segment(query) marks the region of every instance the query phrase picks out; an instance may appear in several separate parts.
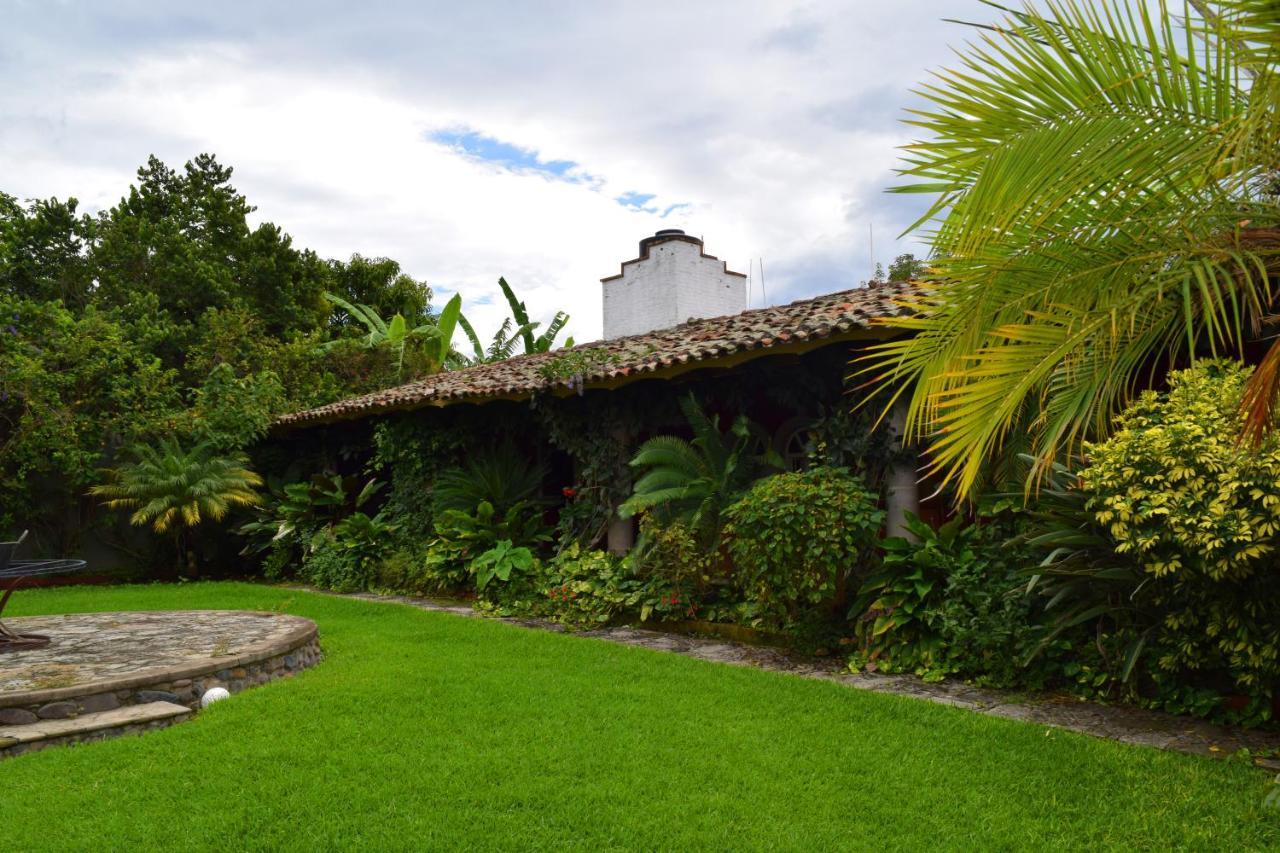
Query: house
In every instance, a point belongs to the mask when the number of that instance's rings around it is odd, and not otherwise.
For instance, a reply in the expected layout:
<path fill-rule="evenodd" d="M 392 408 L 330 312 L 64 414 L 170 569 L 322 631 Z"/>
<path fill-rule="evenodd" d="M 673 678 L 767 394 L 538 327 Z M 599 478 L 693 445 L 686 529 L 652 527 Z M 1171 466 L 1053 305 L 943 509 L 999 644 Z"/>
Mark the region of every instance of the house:
<path fill-rule="evenodd" d="M 577 430 L 595 435 L 594 446 L 611 445 L 623 463 L 643 437 L 682 427 L 673 401 L 685 392 L 729 416 L 742 410 L 773 433 L 776 450 L 795 459 L 813 419 L 852 406 L 845 392 L 846 365 L 858 349 L 895 332 L 873 322 L 902 312 L 897 300 L 911 288 L 907 283 L 878 283 L 772 307 L 746 309 L 746 278 L 705 252 L 702 240 L 670 228 L 640 241 L 638 257 L 623 263 L 618 274 L 603 278 L 604 339 L 569 348 L 441 373 L 402 385 L 278 418 L 275 432 L 295 439 L 300 429 L 366 429 L 353 440 L 366 442 L 369 424 L 394 419 L 429 427 L 466 414 L 472 429 L 544 444 L 561 454 L 561 480 L 576 482 L 591 463 L 565 434 Z M 885 482 L 890 532 L 900 532 L 903 512 L 918 509 L 915 466 L 898 463 L 888 472 Z M 632 544 L 632 523 L 614 517 L 606 535 L 610 549 L 622 552 Z M 593 475 L 621 501 L 629 488 L 626 467 L 614 465 L 610 476 Z M 557 417 L 578 426 L 565 426 L 552 423 Z"/>

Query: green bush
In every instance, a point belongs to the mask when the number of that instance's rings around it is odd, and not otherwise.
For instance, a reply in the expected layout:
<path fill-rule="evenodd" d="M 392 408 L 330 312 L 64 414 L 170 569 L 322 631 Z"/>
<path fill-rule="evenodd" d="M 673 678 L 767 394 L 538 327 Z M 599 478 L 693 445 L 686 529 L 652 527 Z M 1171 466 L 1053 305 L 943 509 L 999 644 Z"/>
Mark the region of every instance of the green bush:
<path fill-rule="evenodd" d="M 1252 708 L 1265 717 L 1280 672 L 1280 574 L 1274 567 L 1280 538 L 1280 436 L 1273 434 L 1257 448 L 1242 440 L 1241 397 L 1250 369 L 1233 362 L 1210 361 L 1170 375 L 1168 392 L 1145 392 L 1116 419 L 1116 430 L 1110 439 L 1087 447 L 1089 465 L 1080 476 L 1088 507 L 1114 540 L 1116 551 L 1134 561 L 1144 577 L 1134 593 L 1157 620 L 1145 653 L 1158 672 L 1177 678 L 1154 678 L 1157 688 L 1174 684 L 1211 686 L 1248 696 Z"/>
<path fill-rule="evenodd" d="M 380 563 L 377 572 L 377 585 L 380 589 L 397 593 L 421 595 L 444 593 L 456 594 L 464 590 L 470 577 L 465 562 L 458 557 L 456 551 L 439 540 L 434 540 L 424 546 L 399 548 L 393 552 Z"/>
<path fill-rule="evenodd" d="M 541 583 L 545 600 L 542 612 L 555 620 L 573 625 L 599 625 L 627 617 L 642 621 L 687 613 L 680 596 L 663 577 L 657 575 L 643 576 L 637 574 L 631 561 L 600 551 L 583 549 L 574 542 L 547 564 Z"/>
<path fill-rule="evenodd" d="M 868 568 L 884 512 L 876 507 L 876 497 L 860 480 L 845 469 L 821 467 L 802 472 L 786 473 L 762 479 L 726 511 L 725 537 L 736 583 L 745 597 L 759 604 L 759 620 L 764 627 L 784 627 L 796 623 L 804 612 L 837 602 L 844 596 L 849 579 L 861 576 Z"/>
<path fill-rule="evenodd" d="M 958 517 L 936 530 L 912 516 L 907 523 L 917 542 L 896 536 L 883 541 L 883 565 L 864 582 L 851 611 L 860 644 L 854 666 L 885 672 L 912 672 L 933 681 L 953 674 L 987 686 L 1040 688 L 1060 674 L 1058 645 L 1042 651 L 1031 669 L 1023 665 L 1045 635 L 1032 599 L 1025 594 L 1027 580 L 1020 571 L 1034 562 L 1027 548 L 1008 541 L 1012 532 L 1005 523 L 968 524 Z"/>
<path fill-rule="evenodd" d="M 305 555 L 298 574 L 304 582 L 320 588 L 343 592 L 350 592 L 368 589 L 375 577 L 374 566 L 362 559 L 359 554 L 341 546 L 335 540 L 327 539 Z"/>

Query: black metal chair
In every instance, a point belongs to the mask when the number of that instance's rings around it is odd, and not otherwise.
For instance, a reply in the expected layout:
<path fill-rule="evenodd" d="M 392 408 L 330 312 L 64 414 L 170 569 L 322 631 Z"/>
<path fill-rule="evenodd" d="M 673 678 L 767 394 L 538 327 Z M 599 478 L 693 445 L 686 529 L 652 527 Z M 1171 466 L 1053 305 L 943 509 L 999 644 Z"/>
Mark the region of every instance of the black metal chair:
<path fill-rule="evenodd" d="M 14 554 L 27 537 L 27 530 L 16 540 L 9 542 L 0 542 L 0 616 L 13 592 L 23 583 L 31 578 L 69 573 L 81 570 L 87 565 L 83 560 L 58 559 L 54 560 L 15 560 Z M 22 634 L 12 631 L 0 621 L 0 653 L 18 651 L 42 647 L 49 644 L 50 638 L 44 635 Z"/>

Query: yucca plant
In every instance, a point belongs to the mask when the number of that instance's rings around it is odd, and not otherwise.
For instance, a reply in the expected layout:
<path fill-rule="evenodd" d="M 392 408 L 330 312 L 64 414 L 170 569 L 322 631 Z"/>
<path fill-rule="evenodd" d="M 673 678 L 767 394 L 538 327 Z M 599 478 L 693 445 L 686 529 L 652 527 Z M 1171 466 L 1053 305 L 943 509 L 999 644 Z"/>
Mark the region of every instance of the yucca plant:
<path fill-rule="evenodd" d="M 186 556 L 189 569 L 195 570 L 194 555 L 185 548 L 185 532 L 207 520 L 220 521 L 234 507 L 256 505 L 261 498 L 257 490 L 263 482 L 260 476 L 248 468 L 244 457 L 217 455 L 209 443 L 200 443 L 188 450 L 175 441 L 167 439 L 156 446 L 138 445 L 131 450 L 135 460 L 107 472 L 108 482 L 92 487 L 89 494 L 103 498 L 107 508 L 132 510 L 128 520 L 135 526 L 150 526 L 157 534 L 172 534 L 180 558 Z"/>
<path fill-rule="evenodd" d="M 897 191 L 933 194 L 935 201 L 915 228 L 930 223 L 931 269 L 905 316 L 884 321 L 912 334 L 874 347 L 854 372 L 874 385 L 906 391 L 908 437 L 928 442 L 931 466 L 963 496 L 974 493 L 992 462 L 1025 435 L 1036 482 L 1086 440 L 1107 434 L 1110 418 L 1139 387 L 1158 379 L 1169 365 L 1207 354 L 1246 353 L 1276 319 L 1275 277 L 1280 267 L 1280 21 L 1274 0 L 1170 3 L 1141 0 L 1057 0 L 1044 12 L 1031 5 L 1008 14 L 999 26 L 982 28 L 955 68 L 941 71 L 919 91 L 931 103 L 909 120 L 929 137 L 906 147 L 901 173 L 912 181 Z M 1274 343 L 1254 377 L 1247 400 L 1254 435 L 1267 428 L 1280 375 L 1280 343 Z"/>
<path fill-rule="evenodd" d="M 738 416 L 731 425 L 727 435 L 721 431 L 719 417 L 706 415 L 691 395 L 680 400 L 680 406 L 693 432 L 692 441 L 670 435 L 656 436 L 643 443 L 629 465 L 644 472 L 635 482 L 632 495 L 619 508 L 619 516 L 629 518 L 642 513 L 652 513 L 662 520 L 676 519 L 686 523 L 697 532 L 703 544 L 713 548 L 719 543 L 723 512 L 765 471 L 782 469 L 784 465 L 761 431 L 744 416 Z"/>

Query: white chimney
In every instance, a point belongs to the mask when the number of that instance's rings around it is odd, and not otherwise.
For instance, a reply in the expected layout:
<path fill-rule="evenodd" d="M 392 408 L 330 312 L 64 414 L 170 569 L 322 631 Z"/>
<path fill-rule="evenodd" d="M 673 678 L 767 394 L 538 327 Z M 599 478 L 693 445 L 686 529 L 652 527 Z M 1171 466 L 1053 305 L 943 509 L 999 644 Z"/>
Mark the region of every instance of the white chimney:
<path fill-rule="evenodd" d="M 603 335 L 606 340 L 671 327 L 692 318 L 705 318 L 739 313 L 746 308 L 746 275 L 728 270 L 724 262 L 703 252 L 703 241 L 676 229 L 666 229 L 640 241 L 638 258 L 623 263 L 621 273 L 603 279 Z"/>

